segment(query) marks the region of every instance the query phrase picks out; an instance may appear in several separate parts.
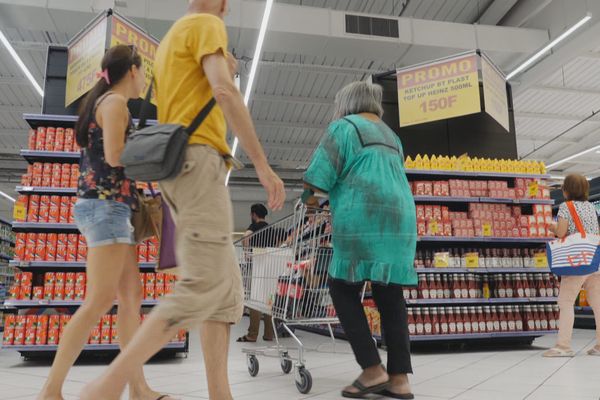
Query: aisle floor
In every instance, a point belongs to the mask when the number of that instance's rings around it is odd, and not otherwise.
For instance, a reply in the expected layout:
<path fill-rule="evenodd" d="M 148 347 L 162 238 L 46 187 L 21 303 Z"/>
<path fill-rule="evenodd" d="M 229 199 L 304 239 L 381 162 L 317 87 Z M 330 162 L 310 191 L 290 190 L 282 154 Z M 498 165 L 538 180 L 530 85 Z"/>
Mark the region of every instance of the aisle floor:
<path fill-rule="evenodd" d="M 434 352 L 417 352 L 413 359 L 415 373 L 412 378 L 413 388 L 418 400 L 454 399 L 459 400 L 596 400 L 600 398 L 600 381 L 598 377 L 600 358 L 587 356 L 584 351 L 594 344 L 593 330 L 576 330 L 573 345 L 578 354 L 574 359 L 543 359 L 540 352 L 554 343 L 554 336 L 539 338 L 532 347 L 485 349 L 461 351 L 438 350 Z M 235 399 L 251 400 L 300 399 L 338 399 L 340 388 L 354 379 L 359 372 L 346 342 L 337 342 L 336 354 L 327 353 L 333 349 L 325 337 L 303 332 L 298 332 L 310 350 L 307 356 L 307 367 L 313 375 L 314 383 L 313 390 L 307 395 L 298 394 L 291 375 L 286 376 L 281 373 L 278 360 L 260 357 L 260 373 L 255 379 L 248 375 L 245 358 L 241 353 L 242 345 L 233 340 L 243 332 L 241 326 L 247 326 L 247 320 L 233 330 L 230 358 L 230 378 Z M 152 362 L 144 369 L 153 388 L 185 400 L 208 399 L 201 352 L 197 334 L 193 334 L 190 357 Z M 17 352 L 4 350 L 0 354 L 0 400 L 34 399 L 49 370 L 48 362 L 23 362 Z M 100 373 L 106 364 L 86 362 L 75 367 L 70 373 L 64 394 L 66 399 L 75 399 L 82 385 Z"/>

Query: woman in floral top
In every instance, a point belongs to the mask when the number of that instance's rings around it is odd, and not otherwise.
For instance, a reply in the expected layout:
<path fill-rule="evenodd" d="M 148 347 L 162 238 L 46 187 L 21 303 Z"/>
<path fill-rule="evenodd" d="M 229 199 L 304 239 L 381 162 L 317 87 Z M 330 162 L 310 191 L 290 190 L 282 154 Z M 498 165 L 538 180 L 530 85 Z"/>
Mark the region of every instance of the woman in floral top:
<path fill-rule="evenodd" d="M 87 293 L 83 304 L 74 315 L 64 332 L 48 378 L 37 400 L 51 400 L 62 399 L 62 387 L 67 374 L 82 350 L 93 327 L 113 307 L 114 301 L 118 299 L 119 342 L 123 347 L 130 341 L 139 325 L 142 293 L 131 214 L 138 204 L 134 182 L 126 177 L 119 160 L 132 124 L 127 105 L 128 100 L 138 98 L 145 85 L 144 67 L 135 47 L 120 45 L 107 50 L 102 62 L 102 72 L 98 74 L 99 80 L 83 101 L 76 126 L 77 140 L 82 149 L 80 166 L 81 174 L 78 183 L 78 199 L 74 209 L 76 225 L 87 241 L 88 253 L 86 269 L 87 275 Z M 168 396 L 158 394 L 150 389 L 140 368 L 130 383 L 130 398 L 140 400 L 168 399 Z"/>

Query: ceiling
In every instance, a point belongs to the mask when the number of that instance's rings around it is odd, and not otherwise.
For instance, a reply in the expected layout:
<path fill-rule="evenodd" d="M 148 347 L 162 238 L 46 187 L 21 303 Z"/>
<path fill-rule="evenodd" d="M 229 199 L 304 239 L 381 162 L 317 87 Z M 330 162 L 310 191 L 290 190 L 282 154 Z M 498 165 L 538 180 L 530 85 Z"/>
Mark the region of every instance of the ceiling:
<path fill-rule="evenodd" d="M 585 0 L 568 0 L 276 0 L 272 18 L 250 105 L 252 115 L 270 161 L 290 185 L 289 198 L 297 198 L 302 172 L 331 119 L 333 99 L 337 91 L 347 83 L 381 72 L 478 47 L 483 48 L 501 68 L 508 71 L 575 22 L 591 7 Z M 580 34 L 568 39 L 556 51 L 513 82 L 517 135 L 520 155 L 552 162 L 599 143 L 600 117 L 580 122 L 600 107 L 600 36 L 597 32 L 600 8 Z M 18 0 L 0 0 L 0 26 L 38 82 L 43 82 L 47 44 L 64 44 L 100 10 L 115 6 L 115 0 L 76 0 L 50 3 L 44 0 L 29 0 L 26 7 Z M 27 124 L 21 119 L 24 112 L 40 112 L 41 100 L 4 48 L 0 46 L 0 190 L 14 195 L 14 186 L 26 164 L 14 156 L 27 144 Z M 248 74 L 262 12 L 262 0 L 231 0 L 231 13 L 227 20 L 231 49 L 240 61 L 243 88 Z M 160 38 L 173 20 L 184 13 L 187 0 L 173 0 L 167 3 L 160 0 L 125 0 L 116 2 L 115 8 Z M 345 12 L 400 18 L 400 40 L 347 35 L 339 32 L 336 22 Z M 234 187 L 233 198 L 240 203 L 265 199 L 257 187 L 253 170 L 249 168 L 233 175 Z M 600 175 L 599 154 L 593 152 L 559 166 L 552 172 L 558 174 L 579 171 L 594 177 Z M 6 215 L 10 206 L 0 198 L 0 215 Z M 576 127 L 556 140 L 555 136 L 578 123 Z M 241 153 L 242 160 L 249 165 L 249 160 Z"/>

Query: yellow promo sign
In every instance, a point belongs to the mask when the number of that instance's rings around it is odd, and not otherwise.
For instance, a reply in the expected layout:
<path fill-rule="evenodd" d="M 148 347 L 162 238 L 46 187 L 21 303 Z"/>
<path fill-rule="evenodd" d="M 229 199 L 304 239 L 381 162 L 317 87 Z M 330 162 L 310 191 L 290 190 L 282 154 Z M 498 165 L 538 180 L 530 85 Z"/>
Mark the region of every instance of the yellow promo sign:
<path fill-rule="evenodd" d="M 469 253 L 465 254 L 465 263 L 467 268 L 478 268 L 479 266 L 479 257 L 478 253 Z"/>
<path fill-rule="evenodd" d="M 100 71 L 101 63 L 106 48 L 107 36 L 107 18 L 102 16 L 74 42 L 68 46 L 68 55 L 66 85 L 65 107 L 67 107 L 89 91 L 95 84 L 97 80 L 96 73 Z"/>
<path fill-rule="evenodd" d="M 113 14 L 112 18 L 111 29 L 110 47 L 121 44 L 130 45 L 135 46 L 136 52 L 141 56 L 146 79 L 146 86 L 139 97 L 144 97 L 149 86 L 153 75 L 153 69 L 154 61 L 159 42 L 151 36 L 144 32 L 133 24 L 118 15 Z M 154 93 L 153 98 L 154 101 Z"/>
<path fill-rule="evenodd" d="M 472 53 L 413 67 L 404 68 L 397 71 L 400 123 L 400 127 L 408 126 L 466 115 L 481 112 L 478 72 L 478 55 Z"/>

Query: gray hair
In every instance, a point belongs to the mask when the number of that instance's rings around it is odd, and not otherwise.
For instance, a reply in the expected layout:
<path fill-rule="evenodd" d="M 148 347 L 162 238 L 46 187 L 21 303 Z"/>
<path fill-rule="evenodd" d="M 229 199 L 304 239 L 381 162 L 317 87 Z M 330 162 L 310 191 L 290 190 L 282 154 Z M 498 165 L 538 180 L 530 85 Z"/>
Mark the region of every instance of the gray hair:
<path fill-rule="evenodd" d="M 383 114 L 382 102 L 383 88 L 379 85 L 361 81 L 357 81 L 349 84 L 344 87 L 336 94 L 334 106 L 334 112 L 333 121 L 349 115 L 363 113 L 372 113 L 377 115 L 381 118 Z"/>

